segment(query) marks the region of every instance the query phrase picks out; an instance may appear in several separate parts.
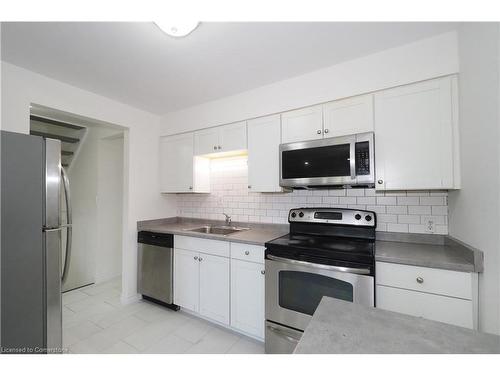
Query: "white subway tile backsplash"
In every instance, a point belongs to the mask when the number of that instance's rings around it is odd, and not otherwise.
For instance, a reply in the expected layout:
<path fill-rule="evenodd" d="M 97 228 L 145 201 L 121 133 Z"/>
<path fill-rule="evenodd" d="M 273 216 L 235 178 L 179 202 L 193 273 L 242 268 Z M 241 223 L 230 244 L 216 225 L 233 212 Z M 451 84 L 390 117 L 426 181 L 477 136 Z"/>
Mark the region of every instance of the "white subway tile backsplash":
<path fill-rule="evenodd" d="M 377 205 L 397 205 L 397 198 L 395 197 L 378 197 L 376 198 L 377 202 Z"/>
<path fill-rule="evenodd" d="M 292 208 L 309 206 L 324 207 L 343 207 L 374 211 L 377 215 L 377 231 L 409 232 L 414 233 L 428 233 L 427 226 L 428 220 L 433 220 L 435 234 L 448 234 L 447 191 L 407 191 L 385 192 L 372 189 L 297 190 L 289 193 L 249 193 L 247 189 L 248 182 L 246 158 L 234 158 L 232 159 L 215 159 L 211 161 L 211 194 L 177 194 L 179 216 L 210 219 L 223 219 L 222 211 L 232 216 L 233 221 L 287 224 L 288 211 Z M 241 162 L 236 159 L 246 159 Z"/>

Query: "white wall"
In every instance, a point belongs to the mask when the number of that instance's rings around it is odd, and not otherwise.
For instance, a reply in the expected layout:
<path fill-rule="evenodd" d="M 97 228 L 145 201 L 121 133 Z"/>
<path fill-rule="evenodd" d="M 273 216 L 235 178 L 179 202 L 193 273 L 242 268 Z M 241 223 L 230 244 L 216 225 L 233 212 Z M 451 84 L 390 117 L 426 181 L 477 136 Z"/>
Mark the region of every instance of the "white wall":
<path fill-rule="evenodd" d="M 480 294 L 479 319 L 480 329 L 491 333 L 500 333 L 500 220 L 500 206 L 499 103 L 500 99 L 499 60 L 499 23 L 467 23 L 461 25 L 458 36 L 460 65 L 459 96 L 460 103 L 461 163 L 462 189 L 449 193 L 449 230 L 451 235 L 484 251 L 484 273 L 480 274 L 479 283 Z"/>
<path fill-rule="evenodd" d="M 124 196 L 127 197 L 124 203 L 123 272 L 122 278 L 123 283 L 122 301 L 136 298 L 136 268 L 137 264 L 136 231 L 136 221 L 175 215 L 176 209 L 175 197 L 158 195 L 159 187 L 159 159 L 158 139 L 159 131 L 159 117 L 98 95 L 9 64 L 2 61 L 2 120 L 4 129 L 24 133 L 29 133 L 29 104 L 33 103 L 122 126 L 128 129 L 125 135 L 125 173 Z"/>
<path fill-rule="evenodd" d="M 98 215 L 97 219 L 98 251 L 95 257 L 96 261 L 95 276 L 96 283 L 105 281 L 121 275 L 122 269 L 122 213 L 123 191 L 123 135 L 102 138 L 99 140 L 98 157 L 97 199 Z"/>
<path fill-rule="evenodd" d="M 353 60 L 238 94 L 168 114 L 162 118 L 162 135 L 166 135 L 191 130 L 243 120 L 360 94 L 458 72 L 457 32 L 450 32 L 441 35 Z"/>

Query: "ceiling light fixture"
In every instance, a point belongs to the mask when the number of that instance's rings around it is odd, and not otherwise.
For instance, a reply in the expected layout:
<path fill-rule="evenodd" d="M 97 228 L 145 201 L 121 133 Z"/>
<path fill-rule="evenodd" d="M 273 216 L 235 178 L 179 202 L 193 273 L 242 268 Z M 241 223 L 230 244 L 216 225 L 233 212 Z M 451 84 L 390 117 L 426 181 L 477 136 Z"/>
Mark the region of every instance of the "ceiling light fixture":
<path fill-rule="evenodd" d="M 188 35 L 197 28 L 200 22 L 196 21 L 183 21 L 174 23 L 167 21 L 155 21 L 154 23 L 164 32 L 169 35 L 175 37 L 184 37 Z"/>

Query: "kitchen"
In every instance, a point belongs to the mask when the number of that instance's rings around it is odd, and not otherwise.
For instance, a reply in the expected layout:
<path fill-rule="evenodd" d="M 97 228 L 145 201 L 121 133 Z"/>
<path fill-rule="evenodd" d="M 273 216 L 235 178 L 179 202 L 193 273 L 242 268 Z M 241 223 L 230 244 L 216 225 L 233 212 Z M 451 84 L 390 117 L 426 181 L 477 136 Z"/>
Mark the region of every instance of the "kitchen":
<path fill-rule="evenodd" d="M 499 353 L 498 266 L 498 209 L 498 147 L 491 132 L 492 101 L 477 99 L 478 90 L 498 101 L 500 84 L 493 79 L 499 68 L 493 45 L 478 46 L 475 39 L 500 41 L 499 24 L 425 23 L 413 28 L 400 24 L 263 25 L 231 25 L 202 23 L 184 38 L 167 40 L 175 45 L 229 30 L 235 42 L 252 33 L 262 43 L 268 33 L 276 39 L 300 35 L 305 29 L 342 50 L 341 40 L 331 35 L 342 28 L 358 41 L 357 55 L 331 57 L 328 64 L 277 79 L 267 75 L 258 86 L 246 87 L 239 76 L 228 70 L 230 95 L 181 99 L 165 113 L 163 101 L 139 102 L 139 92 L 126 92 L 114 102 L 112 91 L 92 89 L 70 78 L 66 83 L 56 71 L 65 61 L 54 62 L 42 48 L 63 29 L 68 37 L 59 40 L 63 51 L 80 36 L 108 35 L 110 44 L 117 34 L 152 36 L 157 44 L 167 37 L 153 24 L 45 24 L 2 23 L 2 131 L 29 134 L 25 118 L 31 103 L 124 127 L 124 143 L 122 264 L 121 277 L 62 294 L 62 347 L 73 353 L 340 353 Z M 409 336 L 397 346 L 374 345 L 389 329 L 396 335 Z M 366 346 L 353 346 L 353 341 L 331 340 L 332 334 L 364 341 Z M 283 60 L 298 55 L 299 43 L 290 51 L 283 47 Z M 123 51 L 119 46 L 99 63 L 116 59 Z M 367 38 L 371 33 L 378 33 L 377 50 Z M 2 333 L 6 338 L 15 327 L 3 325 Z M 357 326 L 369 327 L 380 336 L 368 334 Z M 269 53 L 276 46 L 271 43 L 258 53 Z M 393 34 L 404 36 L 398 42 L 390 39 Z M 486 161 L 478 168 L 477 159 Z"/>

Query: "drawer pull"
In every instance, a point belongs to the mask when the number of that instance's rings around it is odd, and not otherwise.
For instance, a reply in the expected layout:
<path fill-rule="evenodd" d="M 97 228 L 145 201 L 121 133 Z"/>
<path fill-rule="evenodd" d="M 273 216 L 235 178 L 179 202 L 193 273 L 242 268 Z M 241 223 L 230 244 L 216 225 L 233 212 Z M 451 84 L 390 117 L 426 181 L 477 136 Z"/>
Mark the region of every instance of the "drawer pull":
<path fill-rule="evenodd" d="M 251 253 L 248 251 L 249 250 L 245 251 L 245 255 L 249 255 Z"/>
<path fill-rule="evenodd" d="M 194 260 L 198 260 L 198 256 L 194 256 Z"/>
<path fill-rule="evenodd" d="M 417 277 L 416 279 L 417 283 L 422 284 L 424 281 L 425 280 L 421 277 Z"/>
<path fill-rule="evenodd" d="M 261 270 L 261 274 L 264 275 L 265 275 L 265 270 Z"/>

